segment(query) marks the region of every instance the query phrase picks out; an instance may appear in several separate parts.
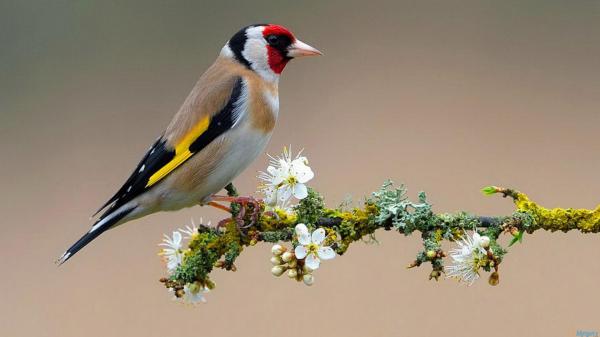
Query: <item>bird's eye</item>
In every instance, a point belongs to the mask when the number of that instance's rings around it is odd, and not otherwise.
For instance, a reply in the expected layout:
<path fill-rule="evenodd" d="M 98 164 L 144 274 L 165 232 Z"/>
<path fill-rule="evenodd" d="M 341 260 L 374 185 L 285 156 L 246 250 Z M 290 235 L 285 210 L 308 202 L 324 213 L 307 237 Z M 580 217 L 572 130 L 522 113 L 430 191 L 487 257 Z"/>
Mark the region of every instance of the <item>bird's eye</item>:
<path fill-rule="evenodd" d="M 280 40 L 278 36 L 273 34 L 272 34 L 266 37 L 267 42 L 271 45 L 276 45 L 278 44 Z"/>

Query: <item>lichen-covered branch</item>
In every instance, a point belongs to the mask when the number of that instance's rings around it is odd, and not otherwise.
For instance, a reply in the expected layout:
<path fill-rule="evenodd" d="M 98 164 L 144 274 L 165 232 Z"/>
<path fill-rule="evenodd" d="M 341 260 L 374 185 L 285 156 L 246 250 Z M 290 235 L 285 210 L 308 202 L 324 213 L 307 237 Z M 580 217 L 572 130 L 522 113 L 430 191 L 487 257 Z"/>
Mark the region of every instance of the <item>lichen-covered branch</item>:
<path fill-rule="evenodd" d="M 513 200 L 516 207 L 512 214 L 504 216 L 481 216 L 464 212 L 435 214 L 424 193 L 420 193 L 416 202 L 406 198 L 406 189 L 402 186 L 396 187 L 389 181 L 365 200 L 361 207 L 351 208 L 344 206 L 333 208 L 326 207 L 321 196 L 314 190 L 308 188 L 307 195 L 292 209 L 270 208 L 262 201 L 251 198 L 238 198 L 231 204 L 232 214 L 216 227 L 201 225 L 190 232 L 190 240 L 187 248 L 180 248 L 180 261 L 168 276 L 161 280 L 177 297 L 191 296 L 215 287 L 209 276 L 214 268 L 236 271 L 235 260 L 246 248 L 261 242 L 278 243 L 273 248 L 273 274 L 277 276 L 286 273 L 291 278 L 311 285 L 314 280 L 312 274 L 322 261 L 345 253 L 354 243 L 373 237 L 377 230 L 395 231 L 407 235 L 419 232 L 423 242 L 423 248 L 408 267 L 417 267 L 427 262 L 431 265 L 430 279 L 437 279 L 443 274 L 457 278 L 470 284 L 479 277 L 481 271 L 491 272 L 488 283 L 495 285 L 499 280 L 499 268 L 508 247 L 501 247 L 497 240 L 503 234 L 512 236 L 511 245 L 522 240 L 524 233 L 532 233 L 539 229 L 568 231 L 577 230 L 586 233 L 600 233 L 600 207 L 594 210 L 562 208 L 546 209 L 533 202 L 524 194 L 515 190 L 491 186 L 482 190 L 486 194 L 500 194 Z M 442 249 L 441 244 L 444 240 L 457 243 L 458 247 L 448 252 Z M 449 254 L 453 264 L 444 267 L 444 259 Z M 232 185 L 227 190 L 232 197 L 238 195 Z"/>

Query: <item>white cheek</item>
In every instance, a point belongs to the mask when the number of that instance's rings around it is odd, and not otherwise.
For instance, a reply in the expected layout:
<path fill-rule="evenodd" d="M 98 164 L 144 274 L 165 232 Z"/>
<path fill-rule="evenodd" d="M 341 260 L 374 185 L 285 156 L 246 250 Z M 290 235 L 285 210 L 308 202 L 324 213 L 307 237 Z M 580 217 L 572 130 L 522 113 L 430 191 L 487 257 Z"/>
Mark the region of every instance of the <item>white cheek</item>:
<path fill-rule="evenodd" d="M 278 83 L 279 75 L 274 72 L 271 68 L 268 63 L 268 59 L 267 50 L 266 44 L 251 40 L 247 40 L 246 47 L 243 53 L 244 57 L 250 62 L 252 69 L 258 73 L 262 78 L 269 82 Z"/>
<path fill-rule="evenodd" d="M 278 82 L 279 76 L 271 68 L 268 63 L 268 55 L 266 42 L 264 40 L 261 33 L 260 37 L 252 37 L 250 33 L 242 52 L 243 57 L 250 62 L 252 69 L 258 73 L 261 77 L 270 82 Z"/>
<path fill-rule="evenodd" d="M 263 41 L 256 39 L 248 39 L 242 52 L 243 57 L 250 62 L 255 70 L 262 69 L 270 69 L 268 62 L 268 58 L 266 45 Z"/>

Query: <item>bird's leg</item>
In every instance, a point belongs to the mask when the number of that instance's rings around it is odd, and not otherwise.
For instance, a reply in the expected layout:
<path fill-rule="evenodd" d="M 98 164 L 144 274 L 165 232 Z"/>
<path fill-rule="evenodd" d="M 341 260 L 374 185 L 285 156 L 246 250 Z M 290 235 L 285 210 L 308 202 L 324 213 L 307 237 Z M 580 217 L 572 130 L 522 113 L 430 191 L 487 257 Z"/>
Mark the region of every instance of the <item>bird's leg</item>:
<path fill-rule="evenodd" d="M 237 215 L 233 220 L 237 223 L 238 227 L 243 228 L 244 222 L 245 208 L 241 207 Z M 223 210 L 231 214 L 233 214 L 234 213 L 232 209 L 232 208 L 226 206 L 213 201 L 209 201 L 207 205 Z M 217 227 L 226 227 L 227 223 L 232 219 L 230 218 L 229 218 L 221 220 L 218 224 Z"/>
<path fill-rule="evenodd" d="M 216 195 L 212 195 L 211 197 L 211 201 L 216 201 L 234 203 L 244 204 L 245 205 L 250 204 L 254 205 L 256 204 L 260 204 L 258 200 L 251 196 L 228 196 Z"/>
<path fill-rule="evenodd" d="M 216 202 L 211 201 L 206 204 L 213 207 L 214 207 L 218 209 L 223 210 L 229 213 L 233 212 L 231 208 L 224 205 L 222 205 Z"/>
<path fill-rule="evenodd" d="M 236 202 L 236 199 L 239 197 L 233 196 L 214 195 L 212 195 L 211 198 L 212 201 L 228 202 L 231 203 Z"/>
<path fill-rule="evenodd" d="M 233 196 L 235 197 L 239 195 L 237 190 L 231 181 L 229 184 L 224 187 L 224 188 L 227 192 L 228 197 L 229 196 Z"/>

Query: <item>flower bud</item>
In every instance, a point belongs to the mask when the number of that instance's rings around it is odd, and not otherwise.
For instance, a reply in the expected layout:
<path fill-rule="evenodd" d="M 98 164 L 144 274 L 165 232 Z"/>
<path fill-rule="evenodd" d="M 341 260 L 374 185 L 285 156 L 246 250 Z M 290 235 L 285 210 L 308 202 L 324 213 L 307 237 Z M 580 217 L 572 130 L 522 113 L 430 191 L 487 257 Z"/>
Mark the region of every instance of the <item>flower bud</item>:
<path fill-rule="evenodd" d="M 305 285 L 310 286 L 314 283 L 314 278 L 312 274 L 305 274 L 303 277 L 303 281 Z"/>
<path fill-rule="evenodd" d="M 276 256 L 278 256 L 282 254 L 286 250 L 285 247 L 282 246 L 278 244 L 275 244 L 272 248 L 272 254 Z"/>
<path fill-rule="evenodd" d="M 287 263 L 288 268 L 296 268 L 297 266 L 297 261 L 298 260 L 295 259 L 291 260 L 291 261 Z"/>
<path fill-rule="evenodd" d="M 490 275 L 488 282 L 490 285 L 495 286 L 499 284 L 499 276 L 498 272 L 492 272 Z"/>
<path fill-rule="evenodd" d="M 284 262 L 288 262 L 292 261 L 295 257 L 293 253 L 289 252 L 284 252 L 281 256 L 282 261 Z"/>
<path fill-rule="evenodd" d="M 306 265 L 304 265 L 303 268 L 303 273 L 306 274 L 310 274 L 314 271 Z"/>
<path fill-rule="evenodd" d="M 188 283 L 188 288 L 191 294 L 197 294 L 201 289 L 201 288 L 198 282 L 193 282 L 195 283 Z"/>
<path fill-rule="evenodd" d="M 437 253 L 436 252 L 432 250 L 428 250 L 426 253 L 427 258 L 432 259 L 436 257 L 437 255 Z"/>
<path fill-rule="evenodd" d="M 485 249 L 489 248 L 490 244 L 490 238 L 487 236 L 481 236 L 480 239 L 480 243 L 481 247 Z"/>
<path fill-rule="evenodd" d="M 272 274 L 277 277 L 281 276 L 285 271 L 286 270 L 284 266 L 283 266 L 277 265 L 279 266 L 274 266 L 271 270 Z"/>
<path fill-rule="evenodd" d="M 293 278 L 292 279 L 296 278 L 298 274 L 296 269 L 289 269 L 287 274 L 289 278 Z"/>
<path fill-rule="evenodd" d="M 270 260 L 270 262 L 274 265 L 278 265 L 282 264 L 282 261 L 280 257 L 278 256 L 273 256 Z"/>

